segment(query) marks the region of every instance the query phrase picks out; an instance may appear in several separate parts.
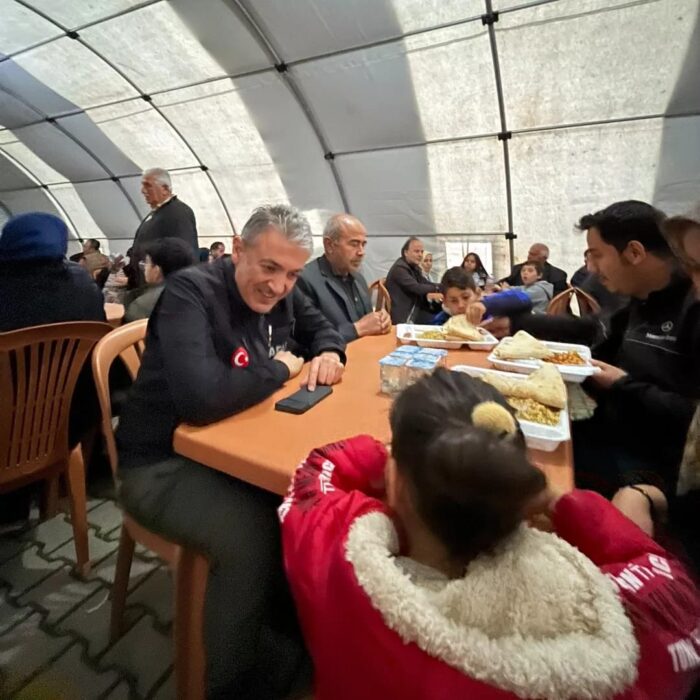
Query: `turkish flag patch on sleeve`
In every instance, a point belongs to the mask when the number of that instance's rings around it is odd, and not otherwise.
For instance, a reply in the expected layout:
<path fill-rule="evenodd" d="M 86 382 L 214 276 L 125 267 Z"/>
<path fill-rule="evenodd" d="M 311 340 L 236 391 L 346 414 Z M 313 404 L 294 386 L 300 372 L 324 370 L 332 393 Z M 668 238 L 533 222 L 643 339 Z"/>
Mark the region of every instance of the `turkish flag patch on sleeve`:
<path fill-rule="evenodd" d="M 247 350 L 243 347 L 239 347 L 233 351 L 230 360 L 231 366 L 235 368 L 245 368 L 249 366 L 250 359 Z"/>

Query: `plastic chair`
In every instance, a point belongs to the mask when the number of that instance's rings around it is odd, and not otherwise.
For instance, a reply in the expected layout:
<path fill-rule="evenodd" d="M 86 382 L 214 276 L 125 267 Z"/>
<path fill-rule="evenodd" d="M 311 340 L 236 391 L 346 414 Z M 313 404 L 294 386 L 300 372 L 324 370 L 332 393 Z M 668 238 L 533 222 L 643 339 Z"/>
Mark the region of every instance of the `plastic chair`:
<path fill-rule="evenodd" d="M 63 473 L 67 482 L 78 572 L 87 575 L 90 567 L 87 524 L 85 468 L 80 444 L 70 451 L 68 434 L 71 403 L 80 372 L 96 342 L 111 330 L 109 325 L 99 322 L 71 322 L 32 327 L 0 334 L 0 455 L 0 494 L 40 480 L 47 480 L 55 498 L 57 494 L 57 477 Z"/>
<path fill-rule="evenodd" d="M 391 298 L 385 286 L 386 278 L 382 278 L 375 281 L 369 285 L 369 289 L 370 297 L 373 301 L 373 310 L 378 311 L 384 309 L 389 313 L 391 313 Z M 376 294 L 376 301 L 375 298 L 375 292 Z"/>
<path fill-rule="evenodd" d="M 124 511 L 113 588 L 110 633 L 112 643 L 123 634 L 123 619 L 134 549 L 137 542 L 156 553 L 173 570 L 175 579 L 174 626 L 176 689 L 179 700 L 197 700 L 205 698 L 206 670 L 203 636 L 203 611 L 209 563 L 203 554 L 180 545 L 150 531 L 138 523 Z M 122 359 L 132 379 L 137 375 L 145 345 L 145 338 L 148 318 L 116 328 L 99 342 L 93 354 L 92 365 L 102 413 L 102 430 L 113 475 L 117 479 L 118 457 L 112 423 L 112 412 L 109 388 L 109 373 L 111 365 L 118 356 Z"/>
<path fill-rule="evenodd" d="M 600 312 L 600 306 L 596 300 L 589 294 L 581 289 L 576 287 L 570 287 L 554 297 L 550 302 L 547 309 L 547 314 L 554 315 L 564 315 L 571 314 L 570 304 L 574 298 L 578 305 L 580 317 L 596 314 Z"/>

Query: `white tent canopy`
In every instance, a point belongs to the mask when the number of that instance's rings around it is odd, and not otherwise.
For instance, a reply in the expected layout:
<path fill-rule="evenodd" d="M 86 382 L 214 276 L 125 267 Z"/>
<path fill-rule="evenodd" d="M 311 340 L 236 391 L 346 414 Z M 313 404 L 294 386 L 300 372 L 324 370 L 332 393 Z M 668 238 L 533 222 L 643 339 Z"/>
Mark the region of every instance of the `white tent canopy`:
<path fill-rule="evenodd" d="M 580 216 L 620 199 L 643 199 L 675 214 L 700 198 L 700 0 L 551 0 L 537 3 L 512 0 L 167 0 L 0 0 L 0 212 L 49 211 L 63 215 L 77 237 L 99 237 L 110 252 L 125 252 L 146 209 L 139 191 L 141 170 L 156 166 L 171 169 L 176 193 L 195 210 L 202 244 L 230 238 L 259 203 L 288 201 L 306 211 L 318 236 L 328 214 L 346 209 L 364 221 L 370 234 L 366 275 L 371 279 L 386 271 L 407 235 L 420 235 L 442 267 L 470 248 L 484 253 L 499 274 L 508 270 L 508 234 L 515 234 L 514 254 L 520 258 L 534 240 L 548 243 L 552 262 L 572 272 L 580 265 L 584 242 L 573 226 Z"/>

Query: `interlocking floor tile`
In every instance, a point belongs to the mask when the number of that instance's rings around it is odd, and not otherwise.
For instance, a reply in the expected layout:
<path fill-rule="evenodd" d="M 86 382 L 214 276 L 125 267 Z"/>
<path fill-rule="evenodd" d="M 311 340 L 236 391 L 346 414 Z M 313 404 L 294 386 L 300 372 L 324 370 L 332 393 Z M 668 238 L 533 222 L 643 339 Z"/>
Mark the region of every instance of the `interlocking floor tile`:
<path fill-rule="evenodd" d="M 117 528 L 121 524 L 122 518 L 122 512 L 113 501 L 105 501 L 99 506 L 88 513 L 88 524 L 97 530 L 97 534 L 101 537 Z"/>
<path fill-rule="evenodd" d="M 102 657 L 101 662 L 105 667 L 114 664 L 126 669 L 137 678 L 137 688 L 140 695 L 146 695 L 157 681 L 162 677 L 172 663 L 173 657 L 172 643 L 170 637 L 157 631 L 153 625 L 153 617 L 145 615 Z"/>
<path fill-rule="evenodd" d="M 119 680 L 119 675 L 113 670 L 101 672 L 90 667 L 82 657 L 84 652 L 79 644 L 74 644 L 52 664 L 50 668 L 24 687 L 19 695 L 18 700 L 33 700 L 37 698 L 51 698 L 51 700 L 97 700 Z"/>
<path fill-rule="evenodd" d="M 72 542 L 73 536 L 73 530 L 71 525 L 63 514 L 59 514 L 53 518 L 40 523 L 22 535 L 22 539 L 34 542 L 38 544 L 42 553 L 46 554 L 51 552 L 67 542 Z"/>
<path fill-rule="evenodd" d="M 0 568 L 0 579 L 8 584 L 12 590 L 14 595 L 19 595 L 45 578 L 63 565 L 60 561 L 50 561 L 39 555 L 36 545 L 29 548 L 23 551 L 12 559 L 4 563 Z"/>
<path fill-rule="evenodd" d="M 17 602 L 21 605 L 28 605 L 32 604 L 47 612 L 45 624 L 52 624 L 66 615 L 73 609 L 77 607 L 89 596 L 103 586 L 98 580 L 88 581 L 81 581 L 72 576 L 70 568 L 66 566 L 58 570 L 39 584 L 20 597 Z"/>
<path fill-rule="evenodd" d="M 135 588 L 127 598 L 127 605 L 141 605 L 154 615 L 158 622 L 164 625 L 172 622 L 173 616 L 173 579 L 167 567 L 161 567 L 150 574 L 146 580 Z"/>
<path fill-rule="evenodd" d="M 41 630 L 39 626 L 41 618 L 38 612 L 0 636 L 0 667 L 6 675 L 0 688 L 0 697 L 13 697 L 16 691 L 38 670 L 47 665 L 69 647 L 75 643 L 75 639 L 70 636 L 54 637 Z"/>
<path fill-rule="evenodd" d="M 20 621 L 30 616 L 34 611 L 28 607 L 18 607 L 10 601 L 7 590 L 0 591 L 0 636 L 11 627 L 15 625 Z"/>
<path fill-rule="evenodd" d="M 88 530 L 88 537 L 89 555 L 91 562 L 95 563 L 100 561 L 116 550 L 117 543 L 113 542 L 108 542 L 96 536 L 92 530 Z M 74 541 L 70 540 L 60 547 L 47 555 L 51 559 L 61 559 L 74 565 L 76 561 L 76 554 Z"/>
<path fill-rule="evenodd" d="M 98 590 L 94 595 L 86 599 L 81 606 L 77 608 L 56 625 L 57 633 L 72 633 L 79 636 L 87 648 L 88 655 L 92 658 L 98 657 L 109 647 L 109 638 L 111 606 L 107 590 L 103 588 Z M 136 615 L 141 615 L 142 611 L 134 609 L 127 609 L 125 616 L 125 628 L 134 620 Z"/>

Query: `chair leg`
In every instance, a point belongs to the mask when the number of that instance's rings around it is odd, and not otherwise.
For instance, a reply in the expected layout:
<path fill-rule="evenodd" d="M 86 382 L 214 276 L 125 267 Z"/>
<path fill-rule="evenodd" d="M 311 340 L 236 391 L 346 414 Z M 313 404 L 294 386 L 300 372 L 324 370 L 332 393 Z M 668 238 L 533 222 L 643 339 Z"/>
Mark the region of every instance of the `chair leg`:
<path fill-rule="evenodd" d="M 175 570 L 175 606 L 174 629 L 176 689 L 176 697 L 180 700 L 204 700 L 206 691 L 206 660 L 203 635 L 204 603 L 209 566 L 207 559 L 202 554 L 183 547 Z"/>
<path fill-rule="evenodd" d="M 42 520 L 47 520 L 56 516 L 58 512 L 59 475 L 55 475 L 45 480 L 42 492 L 40 511 Z"/>
<path fill-rule="evenodd" d="M 113 644 L 122 634 L 124 613 L 130 576 L 130 572 L 135 546 L 135 542 L 123 524 L 122 526 L 118 551 L 115 576 L 111 592 L 110 640 Z"/>
<path fill-rule="evenodd" d="M 67 480 L 77 564 L 77 570 L 81 575 L 86 576 L 90 569 L 87 520 L 86 501 L 86 479 L 81 447 L 79 443 L 70 454 L 67 472 Z"/>

